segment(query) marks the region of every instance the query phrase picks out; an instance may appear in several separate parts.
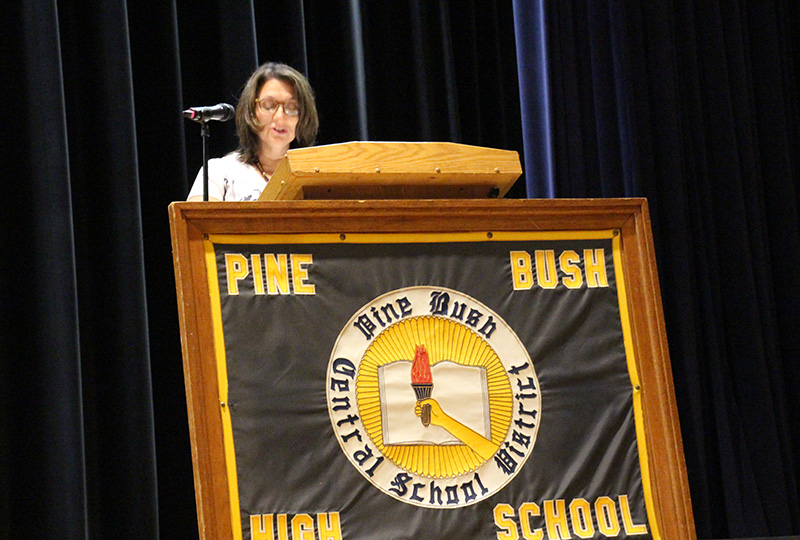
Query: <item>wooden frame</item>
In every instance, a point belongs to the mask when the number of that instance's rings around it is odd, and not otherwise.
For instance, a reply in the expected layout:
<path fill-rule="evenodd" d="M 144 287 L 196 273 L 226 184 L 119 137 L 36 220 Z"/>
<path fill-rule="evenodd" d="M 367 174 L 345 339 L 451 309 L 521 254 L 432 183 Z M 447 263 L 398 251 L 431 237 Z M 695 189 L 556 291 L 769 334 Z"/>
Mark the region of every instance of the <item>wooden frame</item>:
<path fill-rule="evenodd" d="M 210 234 L 314 233 L 475 232 L 516 231 L 619 230 L 633 344 L 640 381 L 644 431 L 648 448 L 648 465 L 655 517 L 662 538 L 696 538 L 673 384 L 647 204 L 644 199 L 556 200 L 503 200 L 291 201 L 243 203 L 173 203 L 169 209 L 177 292 L 200 537 L 205 540 L 232 540 L 230 507 L 221 422 L 210 303 L 204 257 L 203 236 Z"/>

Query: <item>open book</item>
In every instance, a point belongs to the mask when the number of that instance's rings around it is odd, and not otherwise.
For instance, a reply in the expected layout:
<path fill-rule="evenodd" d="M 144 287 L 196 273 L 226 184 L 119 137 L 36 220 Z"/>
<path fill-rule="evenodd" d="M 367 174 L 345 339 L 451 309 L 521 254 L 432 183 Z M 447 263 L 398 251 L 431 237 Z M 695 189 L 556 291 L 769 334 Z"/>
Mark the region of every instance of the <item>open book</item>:
<path fill-rule="evenodd" d="M 378 367 L 383 433 L 383 444 L 388 445 L 433 444 L 463 444 L 447 431 L 433 424 L 426 428 L 414 411 L 417 399 L 411 384 L 411 361 L 401 360 Z M 461 365 L 451 361 L 442 361 L 431 367 L 433 382 L 432 398 L 436 400 L 447 414 L 486 438 L 491 440 L 491 431 L 486 370 L 482 367 Z"/>

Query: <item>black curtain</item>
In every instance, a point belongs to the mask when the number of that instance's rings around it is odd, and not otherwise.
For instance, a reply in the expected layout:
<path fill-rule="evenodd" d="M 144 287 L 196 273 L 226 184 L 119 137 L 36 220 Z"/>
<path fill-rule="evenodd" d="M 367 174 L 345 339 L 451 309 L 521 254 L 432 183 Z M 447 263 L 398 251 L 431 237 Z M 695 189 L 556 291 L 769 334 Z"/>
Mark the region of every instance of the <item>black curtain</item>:
<path fill-rule="evenodd" d="M 586 1 L 542 2 L 545 21 L 550 147 L 537 149 L 538 141 L 524 141 L 552 159 L 552 177 L 538 177 L 536 189 L 549 184 L 556 197 L 648 197 L 675 385 L 696 525 L 700 539 L 800 534 L 800 412 L 800 193 L 800 119 L 798 115 L 798 3 L 793 1 Z M 528 1 L 516 1 L 517 13 L 533 20 Z"/>
<path fill-rule="evenodd" d="M 321 119 L 320 144 L 357 140 L 443 140 L 523 151 L 511 7 L 508 2 L 363 2 L 198 0 L 127 2 L 123 0 L 11 0 L 0 7 L 4 28 L 0 35 L 1 94 L 8 106 L 0 135 L 3 225 L 0 290 L 0 538 L 198 538 L 167 208 L 170 201 L 183 200 L 203 158 L 199 126 L 184 122 L 179 112 L 188 107 L 235 101 L 245 80 L 259 63 L 270 60 L 286 62 L 306 73 L 317 93 Z M 211 125 L 210 154 L 217 157 L 236 147 L 233 122 Z M 522 180 L 514 189 L 519 197 L 526 191 Z"/>
<path fill-rule="evenodd" d="M 167 210 L 169 202 L 183 199 L 202 162 L 199 126 L 182 121 L 180 111 L 190 106 L 233 103 L 250 72 L 264 60 L 286 61 L 307 74 L 319 97 L 321 144 L 358 140 L 444 140 L 520 151 L 531 196 L 646 196 L 650 201 L 674 373 L 697 526 L 701 538 L 800 533 L 797 492 L 799 307 L 798 126 L 796 66 L 798 9 L 794 2 L 566 2 L 466 0 L 349 1 L 174 0 L 170 2 L 110 0 L 10 0 L 0 5 L 0 93 L 6 104 L 0 131 L 2 222 L 0 273 L 0 538 L 198 538 Z M 216 157 L 236 147 L 232 122 L 211 125 L 210 153 Z M 526 180 L 519 181 L 509 196 L 525 196 Z"/>

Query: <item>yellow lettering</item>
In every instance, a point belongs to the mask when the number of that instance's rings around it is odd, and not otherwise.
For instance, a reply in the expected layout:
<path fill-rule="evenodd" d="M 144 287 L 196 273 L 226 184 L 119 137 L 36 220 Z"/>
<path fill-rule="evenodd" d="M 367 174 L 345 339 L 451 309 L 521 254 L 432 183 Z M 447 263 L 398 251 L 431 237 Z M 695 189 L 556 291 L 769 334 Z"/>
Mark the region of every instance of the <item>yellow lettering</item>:
<path fill-rule="evenodd" d="M 498 503 L 494 509 L 494 522 L 497 527 L 501 529 L 496 535 L 498 540 L 519 540 L 519 534 L 515 523 L 513 520 L 514 510 L 510 505 L 503 503 Z"/>
<path fill-rule="evenodd" d="M 280 514 L 277 516 L 278 532 L 278 540 L 289 540 L 289 535 L 287 525 L 287 514 Z"/>
<path fill-rule="evenodd" d="M 593 505 L 584 498 L 577 498 L 570 501 L 568 510 L 564 499 L 546 500 L 542 502 L 542 510 L 535 502 L 524 502 L 518 508 L 519 526 L 515 520 L 514 510 L 508 503 L 498 503 L 493 510 L 495 526 L 499 529 L 496 535 L 498 540 L 544 540 L 570 540 L 573 534 L 582 539 L 589 539 L 600 535 L 611 538 L 619 536 L 621 530 L 620 517 L 627 537 L 648 534 L 647 523 L 636 524 L 633 520 L 628 495 L 618 495 L 619 515 L 616 501 L 608 496 L 601 496 L 596 499 Z M 534 524 L 543 516 L 545 523 L 545 528 L 535 528 Z M 329 540 L 322 536 L 319 540 Z"/>
<path fill-rule="evenodd" d="M 342 540 L 340 521 L 340 516 L 338 512 L 316 514 L 316 521 L 318 529 L 318 540 Z M 251 540 L 274 540 L 274 526 L 275 522 L 273 514 L 250 515 Z M 315 519 L 308 514 L 296 514 L 291 520 L 291 540 L 315 540 Z M 278 540 L 290 540 L 288 514 L 279 514 L 277 518 Z"/>
<path fill-rule="evenodd" d="M 273 514 L 267 514 L 263 515 L 250 515 L 250 522 L 251 536 L 252 540 L 274 540 L 273 531 Z"/>
<path fill-rule="evenodd" d="M 299 295 L 315 295 L 315 285 L 307 282 L 309 276 L 307 266 L 314 263 L 312 254 L 292 254 L 291 259 L 293 280 L 294 292 Z"/>
<path fill-rule="evenodd" d="M 559 258 L 559 262 L 561 269 L 566 275 L 562 281 L 565 286 L 570 289 L 576 289 L 580 288 L 583 282 L 581 270 L 577 264 L 580 261 L 579 256 L 575 251 L 568 250 L 563 252 L 562 252 Z"/>
<path fill-rule="evenodd" d="M 585 284 L 589 288 L 608 287 L 608 280 L 604 249 L 583 249 L 583 262 L 578 252 L 571 250 L 565 250 L 557 254 L 552 250 L 536 250 L 533 259 L 527 251 L 509 251 L 513 290 L 530 290 L 534 283 L 533 267 L 535 264 L 535 282 L 543 289 L 554 289 L 558 286 L 559 282 L 569 289 L 579 289 Z M 558 261 L 558 270 L 556 263 L 556 257 Z"/>
<path fill-rule="evenodd" d="M 262 295 L 265 293 L 264 288 L 264 282 L 262 266 L 261 261 L 261 256 L 257 254 L 253 254 L 251 257 L 251 262 L 253 274 L 254 284 L 254 293 L 257 295 Z"/>
<path fill-rule="evenodd" d="M 632 519 L 630 507 L 627 495 L 620 495 L 619 498 L 620 508 L 623 520 L 623 524 L 627 535 L 632 535 L 647 534 L 648 530 L 646 524 L 634 524 Z"/>
<path fill-rule="evenodd" d="M 581 538 L 590 538 L 594 536 L 594 527 L 592 522 L 591 509 L 591 505 L 584 499 L 574 499 L 570 504 L 569 509 L 573 532 Z"/>
<path fill-rule="evenodd" d="M 288 258 L 286 254 L 271 254 L 269 253 L 264 255 L 265 261 L 268 294 L 272 295 L 281 294 L 290 294 L 289 281 L 289 275 Z"/>
<path fill-rule="evenodd" d="M 523 538 L 526 540 L 541 540 L 543 536 L 543 531 L 539 528 L 535 529 L 531 529 L 530 516 L 540 516 L 540 509 L 538 505 L 532 502 L 526 502 L 521 505 L 519 509 L 519 517 Z"/>
<path fill-rule="evenodd" d="M 292 535 L 292 540 L 314 540 L 314 520 L 308 514 L 296 514 L 291 521 Z"/>
<path fill-rule="evenodd" d="M 540 287 L 546 289 L 552 289 L 556 287 L 558 282 L 558 277 L 556 269 L 554 250 L 536 250 L 535 254 L 536 266 L 536 273 L 537 281 Z"/>
<path fill-rule="evenodd" d="M 606 271 L 604 249 L 600 248 L 594 250 L 588 249 L 584 250 L 584 256 L 587 284 L 588 287 L 592 288 L 608 286 Z"/>
<path fill-rule="evenodd" d="M 513 290 L 528 290 L 532 287 L 533 281 L 530 255 L 525 251 L 510 251 L 510 258 L 512 274 Z"/>
<path fill-rule="evenodd" d="M 544 521 L 547 528 L 547 537 L 554 540 L 557 538 L 561 539 L 571 538 L 569 534 L 569 527 L 567 524 L 567 509 L 563 499 L 558 499 L 554 501 L 544 501 Z"/>
<path fill-rule="evenodd" d="M 565 502 L 563 499 L 552 501 L 548 500 L 544 502 L 545 522 L 549 539 L 570 539 Z"/>
<path fill-rule="evenodd" d="M 340 524 L 339 512 L 332 512 L 328 514 L 325 513 L 317 514 L 317 521 L 319 532 L 319 540 L 342 540 L 342 536 Z"/>
<path fill-rule="evenodd" d="M 228 295 L 238 295 L 238 281 L 246 277 L 249 272 L 246 258 L 240 254 L 226 254 L 225 257 Z"/>
<path fill-rule="evenodd" d="M 620 532 L 620 528 L 617 516 L 616 505 L 610 497 L 604 496 L 598 498 L 595 502 L 595 511 L 600 532 L 605 535 L 611 537 L 617 536 Z"/>

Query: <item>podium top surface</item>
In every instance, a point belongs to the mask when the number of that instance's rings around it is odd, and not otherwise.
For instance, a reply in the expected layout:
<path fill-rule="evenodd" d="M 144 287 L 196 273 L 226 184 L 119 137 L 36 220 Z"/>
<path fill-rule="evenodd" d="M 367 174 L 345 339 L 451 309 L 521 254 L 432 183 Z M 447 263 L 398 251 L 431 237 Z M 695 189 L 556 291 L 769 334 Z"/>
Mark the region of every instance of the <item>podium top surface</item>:
<path fill-rule="evenodd" d="M 289 150 L 279 165 L 259 200 L 341 199 L 456 198 L 498 198 L 504 196 L 522 172 L 518 152 L 512 151 L 443 142 L 350 142 Z"/>

